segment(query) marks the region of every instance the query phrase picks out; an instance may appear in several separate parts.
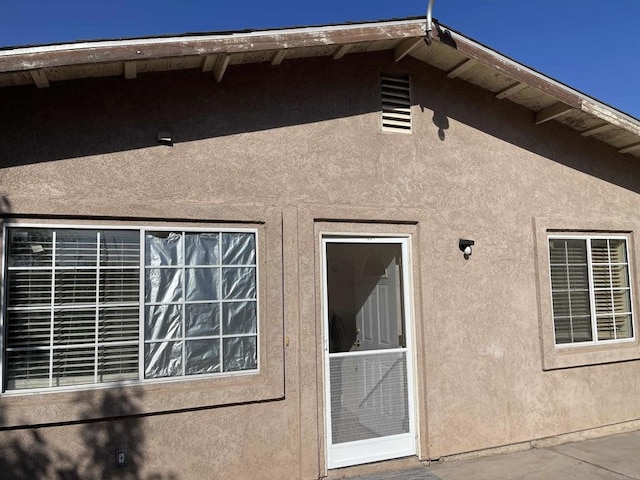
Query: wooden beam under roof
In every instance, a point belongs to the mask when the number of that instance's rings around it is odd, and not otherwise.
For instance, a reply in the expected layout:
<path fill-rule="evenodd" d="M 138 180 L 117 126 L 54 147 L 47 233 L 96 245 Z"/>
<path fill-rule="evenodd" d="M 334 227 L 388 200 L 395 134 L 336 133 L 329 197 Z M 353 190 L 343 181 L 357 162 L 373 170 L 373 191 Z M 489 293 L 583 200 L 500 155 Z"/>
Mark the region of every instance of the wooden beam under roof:
<path fill-rule="evenodd" d="M 221 82 L 225 73 L 231 57 L 228 53 L 224 55 L 220 55 L 216 60 L 213 69 L 214 77 L 217 83 Z"/>
<path fill-rule="evenodd" d="M 640 150 L 640 141 L 636 143 L 632 144 L 622 148 L 618 150 L 620 154 L 621 153 L 631 153 L 629 152 Z"/>
<path fill-rule="evenodd" d="M 202 68 L 202 72 L 208 72 L 213 71 L 213 67 L 214 67 L 217 56 L 218 55 L 207 55 L 204 60 L 203 63 Z"/>
<path fill-rule="evenodd" d="M 415 50 L 424 42 L 424 37 L 416 39 L 406 39 L 399 43 L 394 49 L 394 58 L 395 62 L 398 62 Z"/>
<path fill-rule="evenodd" d="M 527 88 L 529 86 L 521 82 L 517 82 L 513 84 L 496 93 L 496 98 L 500 100 L 511 96 Z"/>
<path fill-rule="evenodd" d="M 455 78 L 469 69 L 474 66 L 474 61 L 468 58 L 464 60 L 455 67 L 447 72 L 447 77 L 452 79 Z"/>
<path fill-rule="evenodd" d="M 561 102 L 557 103 L 552 105 L 537 112 L 535 120 L 535 124 L 538 125 L 547 122 L 569 112 L 574 108 Z"/>
<path fill-rule="evenodd" d="M 287 53 L 287 50 L 281 49 L 283 50 L 278 50 L 272 57 L 270 61 L 271 65 L 280 65 L 285 58 Z"/>
<path fill-rule="evenodd" d="M 30 70 L 29 72 L 35 84 L 38 88 L 46 88 L 50 86 L 46 73 L 42 70 Z"/>
<path fill-rule="evenodd" d="M 346 44 L 338 47 L 333 54 L 332 59 L 336 60 L 340 59 L 353 48 L 353 44 Z"/>
<path fill-rule="evenodd" d="M 137 66 L 135 62 L 125 62 L 124 65 L 124 73 L 125 79 L 136 79 L 137 77 Z"/>
<path fill-rule="evenodd" d="M 585 137 L 594 135 L 603 132 L 610 129 L 614 127 L 612 124 L 608 123 L 602 123 L 600 124 L 595 126 L 587 129 L 579 133 Z"/>

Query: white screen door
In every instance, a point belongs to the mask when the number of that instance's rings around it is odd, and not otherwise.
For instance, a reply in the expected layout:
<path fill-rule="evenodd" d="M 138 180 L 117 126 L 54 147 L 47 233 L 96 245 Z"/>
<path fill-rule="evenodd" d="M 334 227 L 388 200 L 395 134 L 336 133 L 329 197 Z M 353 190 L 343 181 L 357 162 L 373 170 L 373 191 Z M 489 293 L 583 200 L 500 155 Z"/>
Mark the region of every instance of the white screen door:
<path fill-rule="evenodd" d="M 327 450 L 328 469 L 412 455 L 416 453 L 411 344 L 408 310 L 410 306 L 406 289 L 409 284 L 406 265 L 408 242 L 406 238 L 361 238 L 323 237 L 324 308 L 325 326 L 324 352 L 325 366 L 325 398 L 327 425 Z"/>

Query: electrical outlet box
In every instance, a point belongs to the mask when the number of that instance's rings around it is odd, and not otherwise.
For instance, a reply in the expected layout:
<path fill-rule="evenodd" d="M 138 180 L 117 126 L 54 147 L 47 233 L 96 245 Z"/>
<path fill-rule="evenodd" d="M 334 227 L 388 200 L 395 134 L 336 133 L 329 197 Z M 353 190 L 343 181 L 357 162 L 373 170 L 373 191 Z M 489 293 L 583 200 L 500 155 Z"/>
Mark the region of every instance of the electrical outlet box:
<path fill-rule="evenodd" d="M 127 463 L 127 454 L 125 450 L 118 450 L 116 453 L 116 463 L 117 467 L 125 467 Z"/>

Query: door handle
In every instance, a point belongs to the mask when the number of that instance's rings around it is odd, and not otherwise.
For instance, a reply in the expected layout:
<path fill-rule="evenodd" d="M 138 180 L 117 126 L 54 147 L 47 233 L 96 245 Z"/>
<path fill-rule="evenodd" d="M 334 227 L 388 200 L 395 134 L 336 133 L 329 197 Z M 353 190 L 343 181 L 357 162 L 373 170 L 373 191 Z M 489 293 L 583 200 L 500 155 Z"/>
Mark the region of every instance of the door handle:
<path fill-rule="evenodd" d="M 354 346 L 358 348 L 358 346 L 359 348 L 361 344 L 360 340 L 356 340 L 354 343 Z"/>

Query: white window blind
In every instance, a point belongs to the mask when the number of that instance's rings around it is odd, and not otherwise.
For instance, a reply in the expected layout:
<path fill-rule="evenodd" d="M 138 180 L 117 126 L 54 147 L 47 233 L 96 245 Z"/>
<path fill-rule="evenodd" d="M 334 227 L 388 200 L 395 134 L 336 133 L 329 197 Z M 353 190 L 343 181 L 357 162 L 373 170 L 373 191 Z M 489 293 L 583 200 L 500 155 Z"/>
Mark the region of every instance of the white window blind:
<path fill-rule="evenodd" d="M 626 238 L 613 237 L 603 238 L 599 237 L 575 238 L 549 237 L 552 301 L 555 337 L 555 343 L 559 345 L 590 342 L 594 343 L 630 339 L 634 338 L 629 267 Z"/>
<path fill-rule="evenodd" d="M 139 235 L 136 231 L 27 229 L 11 228 L 9 234 L 7 283 L 6 340 L 6 389 L 50 387 L 116 381 L 137 378 L 139 298 Z"/>
<path fill-rule="evenodd" d="M 35 389 L 230 372 L 257 369 L 257 335 L 258 329 L 256 232 L 189 232 L 69 228 L 7 227 L 5 287 L 4 390 Z"/>

